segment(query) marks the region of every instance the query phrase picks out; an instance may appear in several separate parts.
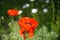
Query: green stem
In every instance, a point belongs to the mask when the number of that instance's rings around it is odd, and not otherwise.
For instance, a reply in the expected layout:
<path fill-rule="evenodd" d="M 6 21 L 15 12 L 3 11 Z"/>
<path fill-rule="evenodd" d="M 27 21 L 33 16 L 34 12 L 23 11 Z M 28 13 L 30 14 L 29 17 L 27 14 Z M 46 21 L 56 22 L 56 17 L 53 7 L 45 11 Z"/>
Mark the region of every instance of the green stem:
<path fill-rule="evenodd" d="M 54 23 L 53 24 L 54 20 L 54 16 L 55 18 L 54 13 L 55 11 L 54 4 L 53 0 L 51 0 L 51 5 L 53 9 L 52 12 L 53 17 L 52 18 L 51 28 L 53 32 L 55 30 Z"/>

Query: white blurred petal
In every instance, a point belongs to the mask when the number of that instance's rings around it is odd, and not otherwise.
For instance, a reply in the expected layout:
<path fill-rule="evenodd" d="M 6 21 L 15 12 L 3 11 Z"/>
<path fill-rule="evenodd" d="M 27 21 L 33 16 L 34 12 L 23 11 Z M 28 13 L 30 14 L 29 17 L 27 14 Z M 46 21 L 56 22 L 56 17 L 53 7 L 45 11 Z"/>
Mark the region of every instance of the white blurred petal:
<path fill-rule="evenodd" d="M 49 3 L 51 1 L 47 0 L 46 1 L 46 3 Z"/>
<path fill-rule="evenodd" d="M 29 7 L 31 5 L 27 4 L 26 3 L 26 7 Z"/>
<path fill-rule="evenodd" d="M 18 14 L 20 14 L 24 11 L 21 10 L 19 10 Z"/>
<path fill-rule="evenodd" d="M 31 12 L 33 13 L 37 13 L 38 10 L 36 9 L 32 9 Z"/>
<path fill-rule="evenodd" d="M 30 0 L 32 2 L 36 0 Z"/>
<path fill-rule="evenodd" d="M 23 9 L 29 7 L 31 5 L 27 3 L 28 4 L 23 5 Z"/>
<path fill-rule="evenodd" d="M 48 11 L 47 7 L 46 9 L 45 7 L 43 10 L 44 13 L 47 13 Z"/>

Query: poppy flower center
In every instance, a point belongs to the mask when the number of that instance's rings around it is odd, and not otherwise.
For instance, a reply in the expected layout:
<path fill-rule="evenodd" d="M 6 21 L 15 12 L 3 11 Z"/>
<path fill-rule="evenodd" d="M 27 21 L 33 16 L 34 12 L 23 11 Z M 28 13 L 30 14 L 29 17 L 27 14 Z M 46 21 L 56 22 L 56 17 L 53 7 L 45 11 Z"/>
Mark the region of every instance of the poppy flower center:
<path fill-rule="evenodd" d="M 32 26 L 32 24 L 28 22 L 24 23 L 27 24 L 28 24 Z"/>

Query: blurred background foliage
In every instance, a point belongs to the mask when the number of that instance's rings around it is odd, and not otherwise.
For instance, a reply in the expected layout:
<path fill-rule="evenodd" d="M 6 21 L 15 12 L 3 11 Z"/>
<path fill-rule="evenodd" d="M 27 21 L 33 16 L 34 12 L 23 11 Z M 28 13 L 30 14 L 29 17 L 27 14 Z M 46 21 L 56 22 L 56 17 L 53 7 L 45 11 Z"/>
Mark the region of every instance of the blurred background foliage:
<path fill-rule="evenodd" d="M 31 39 L 27 38 L 27 40 L 60 40 L 60 0 L 0 0 L 0 40 L 23 40 L 22 36 L 21 38 L 20 36 L 18 30 L 19 32 L 19 28 L 20 29 L 18 24 L 17 23 L 18 19 L 22 17 L 25 17 L 26 16 L 35 18 L 39 23 L 39 24 L 35 31 L 35 35 L 34 38 Z M 23 11 L 22 14 L 19 15 L 15 17 L 13 17 L 13 20 L 11 16 L 7 15 L 7 11 L 10 9 L 22 10 Z M 31 11 L 32 9 L 36 9 L 39 11 L 36 13 L 32 13 Z M 28 6 L 26 6 L 27 3 Z"/>

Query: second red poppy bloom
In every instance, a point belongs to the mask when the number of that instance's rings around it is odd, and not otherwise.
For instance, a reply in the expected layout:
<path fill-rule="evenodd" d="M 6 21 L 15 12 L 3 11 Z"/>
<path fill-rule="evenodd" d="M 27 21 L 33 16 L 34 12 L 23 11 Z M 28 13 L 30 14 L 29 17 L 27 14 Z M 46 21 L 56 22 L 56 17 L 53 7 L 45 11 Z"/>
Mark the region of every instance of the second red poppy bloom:
<path fill-rule="evenodd" d="M 9 16 L 17 16 L 18 14 L 18 10 L 13 9 L 9 9 L 7 13 Z"/>

